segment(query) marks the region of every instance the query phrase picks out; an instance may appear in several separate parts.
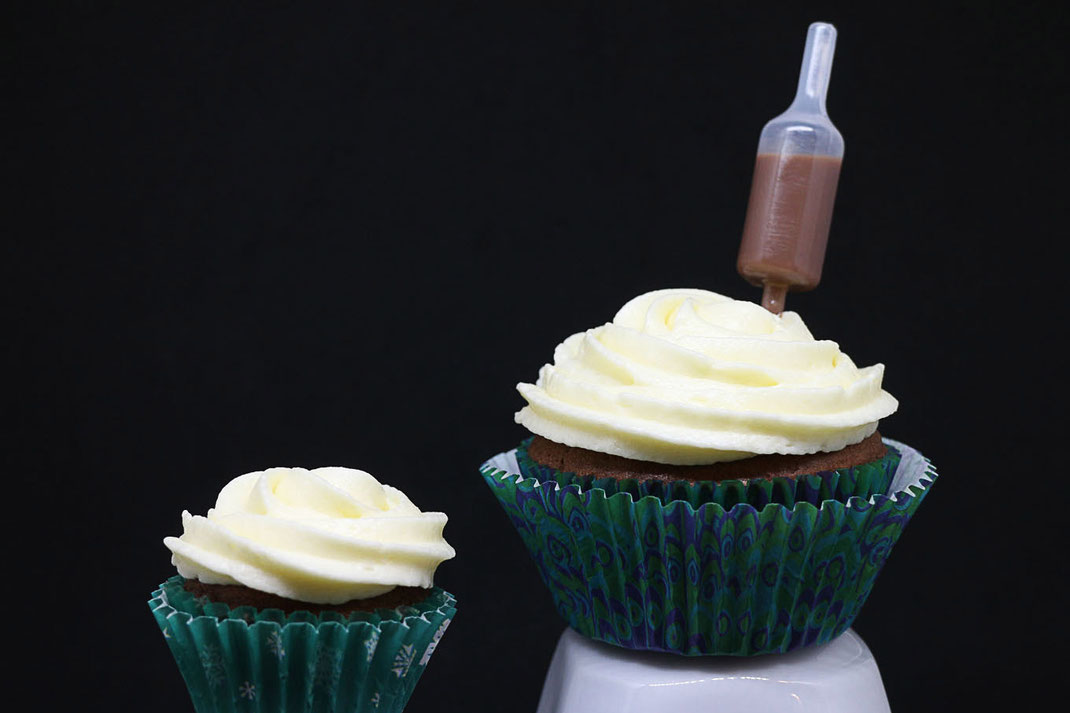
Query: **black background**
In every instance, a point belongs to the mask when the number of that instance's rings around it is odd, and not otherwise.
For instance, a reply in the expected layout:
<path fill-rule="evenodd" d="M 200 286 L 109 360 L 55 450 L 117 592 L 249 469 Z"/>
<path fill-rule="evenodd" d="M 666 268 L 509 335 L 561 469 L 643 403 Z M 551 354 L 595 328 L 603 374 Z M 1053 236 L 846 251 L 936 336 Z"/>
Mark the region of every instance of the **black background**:
<path fill-rule="evenodd" d="M 1054 347 L 1066 324 L 1053 280 L 1065 269 L 1065 119 L 1054 103 L 1065 90 L 1064 24 L 1045 3 L 981 4 L 758 3 L 526 4 L 500 2 L 312 8 L 271 2 L 253 11 L 170 3 L 72 3 L 61 10 L 28 5 L 14 12 L 4 83 L 17 126 L 6 153 L 13 219 L 5 237 L 14 365 L 8 513 L 33 515 L 7 577 L 42 600 L 13 653 L 41 678 L 24 680 L 42 709 L 190 710 L 183 684 L 144 601 L 173 570 L 161 539 L 180 531 L 180 510 L 204 513 L 229 477 L 272 465 L 362 467 L 451 518 L 445 533 L 459 555 L 439 568 L 436 581 L 460 599 L 459 614 L 411 700 L 411 711 L 533 710 L 561 622 L 516 535 L 476 472 L 482 460 L 519 442 L 517 381 L 531 380 L 564 336 L 605 322 L 631 296 L 660 287 L 695 286 L 756 300 L 734 269 L 758 131 L 792 99 L 807 23 L 828 20 L 840 29 L 828 109 L 848 144 L 823 282 L 816 291 L 788 299 L 818 337 L 836 339 L 858 364 L 881 362 L 901 409 L 881 429 L 930 455 L 943 476 L 897 546 L 855 626 L 876 655 L 894 711 L 943 711 L 953 704 L 1014 708 L 1044 690 L 1046 644 L 1067 634 L 1054 580 L 1067 568 L 1048 551 L 1064 518 L 1026 477 L 1046 477 L 1066 364 Z"/>

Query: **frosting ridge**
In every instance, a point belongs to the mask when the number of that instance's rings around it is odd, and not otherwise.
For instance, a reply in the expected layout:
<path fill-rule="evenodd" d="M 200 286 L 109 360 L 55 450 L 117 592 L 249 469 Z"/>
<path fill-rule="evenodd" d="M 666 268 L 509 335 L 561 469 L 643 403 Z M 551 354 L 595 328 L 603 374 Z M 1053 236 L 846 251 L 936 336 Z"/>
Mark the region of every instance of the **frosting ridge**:
<path fill-rule="evenodd" d="M 365 471 L 336 467 L 310 469 L 274 468 L 237 476 L 222 489 L 213 508 L 204 517 L 182 512 L 183 535 L 163 539 L 172 554 L 172 562 L 182 576 L 211 584 L 237 584 L 303 602 L 333 604 L 376 596 L 399 586 L 431 587 L 436 566 L 456 553 L 441 535 L 448 518 L 441 512 L 422 512 L 400 490 L 381 483 Z"/>
<path fill-rule="evenodd" d="M 756 304 L 697 289 L 668 289 L 644 293 L 625 304 L 610 323 L 569 336 L 555 350 L 553 363 L 542 366 L 536 384 L 521 383 L 516 386 L 528 404 L 516 414 L 516 421 L 532 432 L 559 443 L 641 460 L 681 465 L 708 464 L 770 453 L 803 454 L 836 450 L 861 441 L 876 430 L 878 421 L 896 411 L 897 401 L 882 388 L 883 364 L 858 368 L 834 341 L 816 340 L 796 312 L 775 315 Z"/>

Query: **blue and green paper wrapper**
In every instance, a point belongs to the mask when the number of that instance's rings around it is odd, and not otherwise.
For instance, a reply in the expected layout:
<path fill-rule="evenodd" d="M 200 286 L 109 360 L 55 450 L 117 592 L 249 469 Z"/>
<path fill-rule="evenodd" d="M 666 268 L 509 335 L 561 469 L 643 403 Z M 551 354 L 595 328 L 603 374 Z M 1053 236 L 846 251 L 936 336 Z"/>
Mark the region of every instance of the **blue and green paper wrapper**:
<path fill-rule="evenodd" d="M 788 505 L 773 497 L 748 503 L 746 490 L 720 499 L 696 486 L 658 494 L 637 490 L 634 483 L 590 482 L 557 472 L 522 472 L 517 449 L 497 455 L 483 465 L 480 472 L 521 537 L 566 624 L 587 637 L 629 649 L 659 651 L 685 655 L 755 655 L 786 652 L 832 640 L 848 628 L 858 614 L 892 548 L 938 476 L 934 468 L 917 450 L 895 441 L 883 439 L 897 460 L 879 493 L 815 499 L 801 489 Z"/>
<path fill-rule="evenodd" d="M 180 670 L 197 713 L 249 712 L 266 713 L 322 712 L 327 713 L 399 712 L 403 709 L 457 608 L 454 597 L 436 586 L 424 600 L 411 606 L 342 615 L 332 612 L 313 613 L 301 610 L 288 615 L 277 609 L 236 608 L 195 597 L 184 589 L 183 577 L 175 575 L 153 592 L 149 605 Z"/>

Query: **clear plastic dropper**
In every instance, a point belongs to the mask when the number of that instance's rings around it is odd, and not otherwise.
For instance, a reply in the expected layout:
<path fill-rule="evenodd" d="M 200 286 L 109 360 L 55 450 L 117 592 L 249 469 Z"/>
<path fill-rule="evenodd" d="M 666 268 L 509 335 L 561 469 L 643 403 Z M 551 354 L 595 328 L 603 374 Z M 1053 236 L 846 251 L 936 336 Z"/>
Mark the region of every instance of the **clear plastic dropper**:
<path fill-rule="evenodd" d="M 825 102 L 831 71 L 837 31 L 830 23 L 815 22 L 809 26 L 796 96 L 787 111 L 768 122 L 761 132 L 750 197 L 737 264 L 737 271 L 751 283 L 763 286 L 762 305 L 776 314 L 783 310 L 787 292 L 814 289 L 820 280 L 844 148 L 843 137 L 828 117 Z"/>

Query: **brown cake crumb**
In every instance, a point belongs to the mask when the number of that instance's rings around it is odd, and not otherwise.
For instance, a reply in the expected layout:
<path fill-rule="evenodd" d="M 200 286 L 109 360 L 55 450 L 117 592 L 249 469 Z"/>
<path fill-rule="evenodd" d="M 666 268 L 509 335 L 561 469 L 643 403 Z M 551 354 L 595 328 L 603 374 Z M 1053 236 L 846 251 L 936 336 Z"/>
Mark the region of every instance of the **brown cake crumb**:
<path fill-rule="evenodd" d="M 258 609 L 279 609 L 288 614 L 298 611 L 310 611 L 314 614 L 329 611 L 345 615 L 355 612 L 372 612 L 378 609 L 394 609 L 400 606 L 412 606 L 424 600 L 430 593 L 429 589 L 417 587 L 401 586 L 381 595 L 365 599 L 355 599 L 336 605 L 309 603 L 286 598 L 239 585 L 208 584 L 191 579 L 185 582 L 184 588 L 196 597 L 204 596 L 214 602 L 224 603 L 233 609 L 242 606 L 252 606 Z"/>
<path fill-rule="evenodd" d="M 537 435 L 528 447 L 528 455 L 536 462 L 563 472 L 618 479 L 657 480 L 721 481 L 731 479 L 790 477 L 854 466 L 878 460 L 884 457 L 886 450 L 879 433 L 876 432 L 861 442 L 833 452 L 802 455 L 759 455 L 741 460 L 715 464 L 682 466 L 636 460 L 563 445 Z"/>

